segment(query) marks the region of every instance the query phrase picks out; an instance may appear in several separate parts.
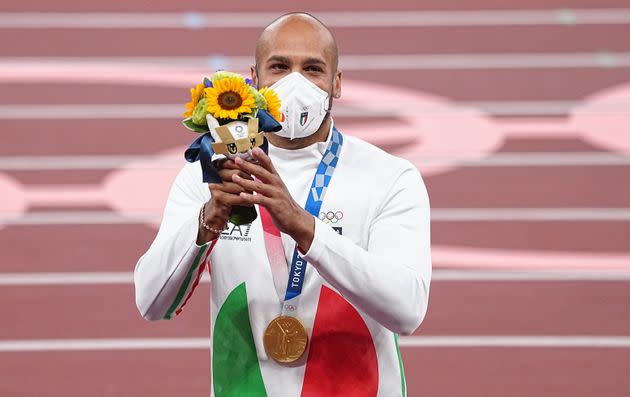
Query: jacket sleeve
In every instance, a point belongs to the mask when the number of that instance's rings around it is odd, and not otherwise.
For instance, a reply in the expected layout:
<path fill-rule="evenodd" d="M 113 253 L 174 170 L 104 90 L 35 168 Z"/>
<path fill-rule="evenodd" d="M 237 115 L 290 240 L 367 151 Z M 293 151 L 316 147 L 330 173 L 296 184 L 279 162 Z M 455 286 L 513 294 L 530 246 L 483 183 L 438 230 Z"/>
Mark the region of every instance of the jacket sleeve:
<path fill-rule="evenodd" d="M 199 167 L 198 163 L 187 163 L 177 176 L 171 188 L 159 230 L 155 239 L 147 251 L 136 264 L 134 276 L 136 304 L 142 316 L 148 320 L 170 319 L 179 313 L 198 283 L 205 267 L 207 257 L 216 241 L 200 246 L 196 244 L 198 229 L 198 214 L 202 204 L 210 198 L 209 191 L 203 183 L 193 167 Z"/>
<path fill-rule="evenodd" d="M 356 307 L 395 333 L 410 335 L 418 328 L 427 311 L 431 275 L 430 234 L 430 208 L 428 194 L 418 171 L 410 164 L 395 181 L 371 221 L 367 249 L 362 248 L 346 237 L 340 235 L 317 218 L 314 239 L 309 250 L 304 257 L 330 285 L 337 289 L 342 296 Z"/>

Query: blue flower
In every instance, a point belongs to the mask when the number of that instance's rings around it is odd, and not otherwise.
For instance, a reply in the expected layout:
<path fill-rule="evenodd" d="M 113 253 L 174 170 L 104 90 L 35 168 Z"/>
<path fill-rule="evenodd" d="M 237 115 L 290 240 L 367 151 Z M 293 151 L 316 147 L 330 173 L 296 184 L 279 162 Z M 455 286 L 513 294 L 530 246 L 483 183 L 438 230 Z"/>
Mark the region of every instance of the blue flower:
<path fill-rule="evenodd" d="M 211 81 L 211 80 L 206 77 L 203 80 L 204 86 L 207 88 L 213 87 L 213 85 Z"/>

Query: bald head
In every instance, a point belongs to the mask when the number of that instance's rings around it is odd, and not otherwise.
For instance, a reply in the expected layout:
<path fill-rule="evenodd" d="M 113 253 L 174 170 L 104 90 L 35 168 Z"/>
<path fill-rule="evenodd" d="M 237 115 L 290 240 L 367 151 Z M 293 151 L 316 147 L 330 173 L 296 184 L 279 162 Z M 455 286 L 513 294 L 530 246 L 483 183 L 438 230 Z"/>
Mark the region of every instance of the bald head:
<path fill-rule="evenodd" d="M 338 49 L 336 41 L 331 31 L 318 19 L 307 13 L 298 12 L 300 13 L 291 13 L 280 16 L 265 28 L 259 37 L 256 44 L 256 64 L 259 64 L 274 46 L 276 42 L 285 40 L 287 36 L 300 37 L 302 44 L 310 44 L 314 50 L 318 50 L 322 53 L 321 55 L 329 59 L 333 72 L 336 72 L 338 65 Z"/>
<path fill-rule="evenodd" d="M 292 13 L 281 16 L 264 29 L 259 38 L 256 45 L 256 63 L 251 69 L 253 82 L 259 87 L 269 87 L 283 78 L 293 73 L 299 73 L 328 94 L 330 110 L 334 99 L 340 98 L 342 73 L 338 68 L 338 48 L 334 37 L 328 28 L 321 22 L 311 15 L 304 13 Z M 288 139 L 271 134 L 268 138 L 272 144 L 289 149 L 303 147 L 314 142 L 325 140 L 328 134 L 331 121 L 329 112 L 317 132 L 310 136 L 292 141 Z"/>

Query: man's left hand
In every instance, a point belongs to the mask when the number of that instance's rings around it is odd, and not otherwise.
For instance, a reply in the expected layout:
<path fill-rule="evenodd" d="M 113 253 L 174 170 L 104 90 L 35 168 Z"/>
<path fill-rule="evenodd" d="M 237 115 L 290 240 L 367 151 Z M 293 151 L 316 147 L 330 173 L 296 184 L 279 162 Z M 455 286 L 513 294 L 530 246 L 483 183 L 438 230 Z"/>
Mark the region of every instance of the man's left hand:
<path fill-rule="evenodd" d="M 314 235 L 315 220 L 312 215 L 295 202 L 273 165 L 271 159 L 259 148 L 253 148 L 252 153 L 253 157 L 257 160 L 258 164 L 246 161 L 240 158 L 235 159 L 236 166 L 242 171 L 255 177 L 254 181 L 242 178 L 238 175 L 233 175 L 232 180 L 247 192 L 239 193 L 241 197 L 251 204 L 259 204 L 266 208 L 278 230 L 291 236 L 296 242 L 301 251 L 307 252 L 310 248 Z M 245 193 L 252 190 L 255 194 Z"/>

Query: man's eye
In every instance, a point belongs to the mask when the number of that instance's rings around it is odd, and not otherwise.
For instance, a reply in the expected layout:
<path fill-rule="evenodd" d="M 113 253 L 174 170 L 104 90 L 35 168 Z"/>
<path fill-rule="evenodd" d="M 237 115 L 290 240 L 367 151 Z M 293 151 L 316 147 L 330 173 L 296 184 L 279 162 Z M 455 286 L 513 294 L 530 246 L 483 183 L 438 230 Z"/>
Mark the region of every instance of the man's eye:
<path fill-rule="evenodd" d="M 285 70 L 287 69 L 287 65 L 281 64 L 277 63 L 279 64 L 272 64 L 270 68 L 272 70 Z"/>
<path fill-rule="evenodd" d="M 312 72 L 316 72 L 319 73 L 323 72 L 323 69 L 321 67 L 317 66 L 307 66 L 306 69 L 306 71 Z"/>

